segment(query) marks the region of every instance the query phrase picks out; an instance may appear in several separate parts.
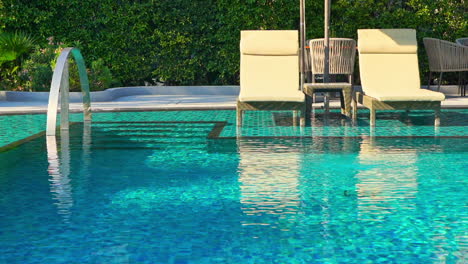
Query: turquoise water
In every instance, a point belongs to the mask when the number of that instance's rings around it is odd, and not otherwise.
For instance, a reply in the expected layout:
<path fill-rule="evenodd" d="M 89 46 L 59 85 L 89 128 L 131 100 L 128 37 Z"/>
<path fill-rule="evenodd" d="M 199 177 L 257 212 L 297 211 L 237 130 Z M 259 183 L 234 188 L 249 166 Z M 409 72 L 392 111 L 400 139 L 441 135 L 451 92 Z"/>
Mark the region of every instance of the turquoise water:
<path fill-rule="evenodd" d="M 424 112 L 406 116 L 402 113 L 384 113 L 375 130 L 369 130 L 365 112 L 355 124 L 335 116 L 327 120 L 320 112 L 314 117 L 313 125 L 303 129 L 293 127 L 288 113 L 255 112 L 246 116 L 246 126 L 240 131 L 235 131 L 235 111 L 96 113 L 92 125 L 74 124 L 69 133 L 55 139 L 41 136 L 0 154 L 0 263 L 465 263 L 468 249 L 468 202 L 467 187 L 468 143 L 466 110 L 445 111 L 440 129 L 433 129 L 431 116 Z M 3 145 L 43 131 L 44 115 L 0 116 L 2 128 L 7 128 L 1 139 Z M 72 119 L 78 121 L 81 115 L 75 115 Z M 236 139 L 236 133 L 244 136 Z"/>
<path fill-rule="evenodd" d="M 342 117 L 336 112 L 332 112 L 329 118 L 325 118 L 321 111 L 317 111 L 308 127 L 302 129 L 298 127 L 292 126 L 292 116 L 290 112 L 246 111 L 245 126 L 240 132 L 242 136 L 304 137 L 321 136 L 352 136 L 357 137 L 373 135 L 378 136 L 468 136 L 468 109 L 456 109 L 452 110 L 443 110 L 441 116 L 441 126 L 436 130 L 433 125 L 433 113 L 429 111 L 418 111 L 407 115 L 403 112 L 392 111 L 388 112 L 382 111 L 378 112 L 377 124 L 374 130 L 369 129 L 369 112 L 360 109 L 356 125 Z M 93 120 L 98 122 L 115 121 L 156 122 L 173 122 L 177 121 L 184 122 L 210 122 L 214 124 L 218 122 L 226 122 L 218 137 L 236 137 L 238 133 L 236 126 L 236 112 L 231 110 L 217 110 L 215 111 L 167 111 L 145 112 L 125 112 L 93 113 Z M 46 118 L 45 114 L 33 114 L 31 115 L 0 115 L 0 127 L 2 131 L 0 135 L 0 147 L 4 146 L 36 134 L 45 130 Z M 83 119 L 81 114 L 71 114 L 70 121 L 81 122 Z"/>

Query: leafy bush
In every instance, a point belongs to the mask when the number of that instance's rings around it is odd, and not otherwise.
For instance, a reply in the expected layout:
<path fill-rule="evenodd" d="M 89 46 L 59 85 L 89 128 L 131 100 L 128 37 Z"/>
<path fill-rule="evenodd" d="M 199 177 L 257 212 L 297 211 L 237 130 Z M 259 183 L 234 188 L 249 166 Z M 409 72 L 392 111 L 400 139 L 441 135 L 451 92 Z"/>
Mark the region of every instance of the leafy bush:
<path fill-rule="evenodd" d="M 13 33 L 0 33 L 0 65 L 7 62 L 18 60 L 25 54 L 29 52 L 34 46 L 34 39 L 30 35 L 20 32 Z"/>
<path fill-rule="evenodd" d="M 91 92 L 92 91 L 99 91 L 104 90 L 111 87 L 119 86 L 119 81 L 113 78 L 109 68 L 105 65 L 103 59 L 99 59 L 92 62 L 90 67 L 87 71 L 89 82 Z M 79 78 L 78 69 L 76 64 L 73 59 L 69 59 L 70 91 L 81 91 L 81 84 Z"/>
<path fill-rule="evenodd" d="M 25 55 L 29 53 L 33 49 L 34 45 L 34 38 L 27 34 L 22 32 L 17 32 L 13 33 L 0 33 L 0 86 L 4 89 L 11 87 L 19 86 L 20 80 L 17 73 L 21 67 L 22 61 Z"/>
<path fill-rule="evenodd" d="M 64 43 L 58 43 L 54 42 L 54 39 L 50 37 L 47 44 L 43 47 L 38 47 L 31 53 L 29 58 L 25 61 L 21 71 L 20 70 L 19 76 L 23 83 L 23 90 L 32 91 L 48 91 L 51 83 L 54 65 L 61 51 L 64 47 Z"/>
<path fill-rule="evenodd" d="M 34 33 L 42 39 L 51 36 L 64 43 L 80 42 L 80 47 L 87 62 L 100 59 L 109 67 L 110 71 L 122 81 L 123 85 L 140 85 L 146 82 L 163 81 L 167 84 L 238 84 L 239 74 L 239 31 L 249 29 L 298 29 L 299 11 L 299 1 L 279 0 L 184 0 L 160 1 L 150 0 L 128 1 L 100 0 L 69 0 L 65 1 L 49 0 L 22 1 L 14 0 L 0 0 L 0 27 L 10 31 L 21 30 Z M 454 41 L 457 37 L 468 37 L 468 12 L 466 12 L 466 0 L 361 0 L 357 1 L 343 0 L 332 1 L 331 35 L 335 37 L 347 37 L 356 38 L 356 31 L 360 28 L 417 28 L 422 73 L 427 72 L 427 60 L 421 39 L 425 37 L 434 37 Z M 323 0 L 306 0 L 307 38 L 323 37 Z"/>
<path fill-rule="evenodd" d="M 41 48 L 37 48 L 24 63 L 22 69 L 19 73 L 19 78 L 22 85 L 22 90 L 33 91 L 48 91 L 50 88 L 53 72 L 57 59 L 61 52 L 67 45 L 55 42 L 53 37 L 49 37 L 46 45 Z M 87 70 L 90 83 L 90 90 L 94 91 L 103 90 L 119 84 L 117 80 L 113 78 L 109 68 L 107 67 L 102 59 L 91 62 L 91 67 Z M 81 91 L 78 70 L 73 58 L 69 58 L 69 75 L 70 91 Z M 78 42 L 73 46 L 80 46 Z"/>
<path fill-rule="evenodd" d="M 111 87 L 115 87 L 120 85 L 120 82 L 112 76 L 110 69 L 107 67 L 102 59 L 97 59 L 99 60 L 96 60 L 91 63 L 91 67 L 88 76 L 89 74 L 90 85 L 92 90 L 96 91 L 100 90 L 104 90 Z"/>

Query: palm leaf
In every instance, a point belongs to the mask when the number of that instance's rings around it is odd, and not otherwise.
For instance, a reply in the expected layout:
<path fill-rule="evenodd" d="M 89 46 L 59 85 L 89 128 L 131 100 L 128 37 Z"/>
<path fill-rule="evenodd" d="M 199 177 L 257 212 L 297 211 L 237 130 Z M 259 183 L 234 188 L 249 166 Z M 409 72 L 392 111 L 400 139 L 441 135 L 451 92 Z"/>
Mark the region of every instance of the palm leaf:
<path fill-rule="evenodd" d="M 35 41 L 31 35 L 21 32 L 17 32 L 13 33 L 0 33 L 0 64 L 4 62 L 13 61 L 19 58 L 33 49 Z"/>

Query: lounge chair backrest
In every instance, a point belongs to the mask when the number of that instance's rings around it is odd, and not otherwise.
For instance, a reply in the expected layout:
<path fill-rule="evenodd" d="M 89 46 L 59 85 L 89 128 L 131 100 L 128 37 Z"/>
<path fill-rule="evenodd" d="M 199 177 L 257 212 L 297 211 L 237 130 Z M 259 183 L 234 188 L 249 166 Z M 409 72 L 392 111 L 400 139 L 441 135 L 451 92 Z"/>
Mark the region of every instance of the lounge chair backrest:
<path fill-rule="evenodd" d="M 409 90 L 420 89 L 419 69 L 418 64 L 417 50 L 416 31 L 413 29 L 360 29 L 358 32 L 358 41 L 359 63 L 361 82 L 364 93 L 375 91 L 401 91 L 402 94 Z"/>
<path fill-rule="evenodd" d="M 458 38 L 460 39 L 456 39 L 456 43 L 464 46 L 468 46 L 468 38 Z"/>
<path fill-rule="evenodd" d="M 468 71 L 468 47 L 461 45 L 461 44 L 434 38 L 424 38 L 423 40 L 427 55 L 428 55 L 429 67 L 431 72 L 449 72 Z"/>
<path fill-rule="evenodd" d="M 354 70 L 354 66 L 356 49 L 356 42 L 354 39 L 342 38 L 330 38 L 329 59 L 329 74 L 341 74 L 346 75 L 353 74 Z M 324 74 L 324 60 L 325 56 L 324 51 L 324 39 L 313 39 L 309 41 L 310 50 L 310 54 L 311 68 L 313 74 Z"/>
<path fill-rule="evenodd" d="M 240 47 L 242 54 L 247 55 L 279 56 L 293 56 L 298 54 L 298 46 L 297 31 L 292 30 L 288 31 L 276 30 L 254 30 L 250 31 L 241 31 L 241 38 Z"/>
<path fill-rule="evenodd" d="M 249 91 L 249 98 L 270 95 L 274 96 L 278 92 L 287 94 L 288 90 L 297 92 L 299 88 L 299 79 L 298 32 L 294 30 L 256 30 L 252 31 L 241 31 L 240 54 L 241 52 L 240 65 L 240 83 L 241 89 L 239 99 L 243 101 L 244 91 Z"/>

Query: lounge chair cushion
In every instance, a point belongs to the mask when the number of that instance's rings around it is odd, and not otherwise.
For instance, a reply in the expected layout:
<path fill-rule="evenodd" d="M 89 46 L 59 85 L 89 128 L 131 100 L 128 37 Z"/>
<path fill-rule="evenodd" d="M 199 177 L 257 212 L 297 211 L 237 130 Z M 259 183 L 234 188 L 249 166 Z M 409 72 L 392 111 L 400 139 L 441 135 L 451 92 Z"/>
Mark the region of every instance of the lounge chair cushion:
<path fill-rule="evenodd" d="M 241 88 L 239 96 L 239 100 L 243 102 L 276 101 L 274 102 L 305 102 L 305 96 L 299 88 L 299 59 L 297 54 L 298 42 L 298 31 L 242 31 L 241 49 L 250 47 L 260 49 L 264 43 L 266 51 L 257 50 L 255 55 L 251 54 L 245 54 L 245 50 L 241 50 L 240 84 Z M 267 43 L 274 45 L 274 49 L 268 47 Z M 253 42 L 258 40 L 258 44 Z M 292 53 L 293 50 L 297 52 Z"/>
<path fill-rule="evenodd" d="M 298 35 L 297 31 L 293 30 L 278 30 L 272 31 L 268 30 L 253 30 L 251 31 L 242 31 L 241 36 L 240 49 L 242 54 L 251 55 L 270 55 L 283 56 L 298 55 Z"/>
<path fill-rule="evenodd" d="M 432 91 L 428 90 L 421 89 L 415 90 L 407 92 L 404 94 L 396 94 L 392 92 L 376 91 L 366 93 L 366 95 L 370 96 L 380 101 L 394 102 L 401 101 L 443 101 L 445 97 L 442 93 Z"/>
<path fill-rule="evenodd" d="M 370 54 L 374 53 L 383 54 L 387 53 L 394 54 L 413 54 L 417 52 L 417 48 L 416 31 L 413 29 L 360 29 L 358 32 L 358 48 L 360 54 Z"/>
<path fill-rule="evenodd" d="M 419 74 L 416 39 L 414 30 L 403 29 L 399 30 L 395 29 L 391 30 L 358 30 L 359 42 L 359 61 L 362 89 L 365 94 L 381 101 L 441 101 L 445 99 L 444 94 L 427 90 L 421 89 Z M 378 46 L 383 50 L 379 53 Z"/>

